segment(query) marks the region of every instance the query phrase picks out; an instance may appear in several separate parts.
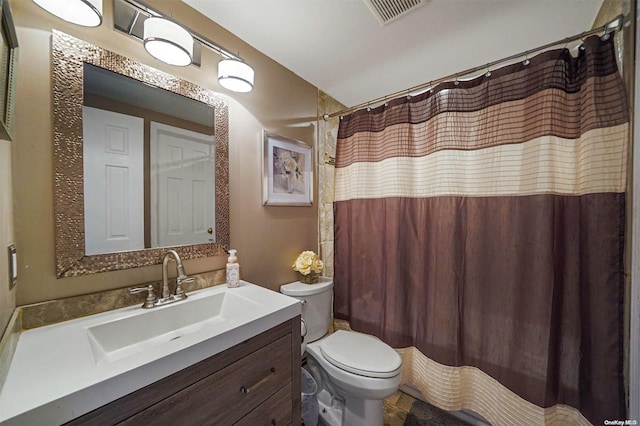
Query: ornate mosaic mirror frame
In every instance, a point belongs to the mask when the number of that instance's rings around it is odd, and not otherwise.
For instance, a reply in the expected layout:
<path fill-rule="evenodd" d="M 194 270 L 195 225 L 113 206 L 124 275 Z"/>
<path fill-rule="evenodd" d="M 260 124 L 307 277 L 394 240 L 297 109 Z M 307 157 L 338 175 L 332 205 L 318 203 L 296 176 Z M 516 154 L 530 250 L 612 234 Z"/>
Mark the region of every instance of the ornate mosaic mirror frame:
<path fill-rule="evenodd" d="M 229 220 L 228 101 L 223 97 L 202 87 L 91 44 L 59 31 L 52 30 L 52 75 L 54 144 L 53 163 L 55 178 L 54 198 L 56 273 L 57 278 L 83 275 L 159 264 L 163 253 L 170 248 L 176 250 L 183 259 L 201 258 L 224 254 L 229 244 Z M 156 248 L 94 255 L 85 255 L 83 151 L 83 71 L 84 63 L 92 64 L 161 88 L 211 105 L 215 112 L 215 242 L 185 246 Z"/>

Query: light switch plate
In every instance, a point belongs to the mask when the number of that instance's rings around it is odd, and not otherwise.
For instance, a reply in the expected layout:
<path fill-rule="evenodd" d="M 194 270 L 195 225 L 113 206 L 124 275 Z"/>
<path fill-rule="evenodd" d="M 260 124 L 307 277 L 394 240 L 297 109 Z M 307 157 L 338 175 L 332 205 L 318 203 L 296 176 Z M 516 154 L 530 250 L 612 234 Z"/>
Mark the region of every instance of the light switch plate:
<path fill-rule="evenodd" d="M 17 282 L 17 255 L 15 246 L 12 244 L 8 246 L 8 260 L 9 282 L 9 290 L 12 290 L 15 286 Z"/>

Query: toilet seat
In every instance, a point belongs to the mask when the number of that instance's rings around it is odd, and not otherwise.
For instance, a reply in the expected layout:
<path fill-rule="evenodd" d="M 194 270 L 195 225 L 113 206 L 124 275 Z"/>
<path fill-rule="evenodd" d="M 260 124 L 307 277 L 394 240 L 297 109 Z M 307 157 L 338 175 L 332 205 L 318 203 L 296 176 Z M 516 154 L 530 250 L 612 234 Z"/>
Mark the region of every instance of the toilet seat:
<path fill-rule="evenodd" d="M 372 336 L 350 331 L 339 330 L 321 340 L 320 350 L 324 358 L 336 367 L 361 376 L 376 378 L 390 378 L 399 374 L 402 363 L 401 358 L 396 351 L 380 340 Z"/>

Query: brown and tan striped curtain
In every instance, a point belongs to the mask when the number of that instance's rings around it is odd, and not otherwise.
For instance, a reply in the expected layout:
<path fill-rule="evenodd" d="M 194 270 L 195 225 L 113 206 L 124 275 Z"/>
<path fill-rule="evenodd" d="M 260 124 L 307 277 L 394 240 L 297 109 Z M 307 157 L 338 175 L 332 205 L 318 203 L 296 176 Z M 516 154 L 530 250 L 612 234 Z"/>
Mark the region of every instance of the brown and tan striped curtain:
<path fill-rule="evenodd" d="M 515 394 L 514 400 L 540 410 L 530 419 L 547 423 L 561 407 L 572 407 L 593 424 L 602 424 L 605 419 L 624 419 L 626 410 L 623 382 L 623 246 L 629 119 L 623 83 L 617 68 L 612 37 L 606 42 L 594 37 L 587 39 L 576 58 L 566 49 L 544 52 L 524 63 L 510 65 L 472 80 L 447 83 L 417 97 L 397 99 L 370 111 L 360 110 L 341 119 L 337 143 L 334 210 L 335 236 L 335 318 L 348 320 L 353 329 L 378 336 L 395 348 L 415 347 L 420 356 L 456 375 L 456 368 L 466 368 Z M 473 408 L 495 424 L 524 424 L 516 413 L 496 414 L 500 397 L 464 395 L 475 390 L 478 381 L 460 381 L 461 389 L 443 385 L 451 395 L 463 395 L 456 408 Z M 447 396 L 439 395 L 433 384 L 447 381 L 434 375 L 421 389 L 446 406 Z"/>

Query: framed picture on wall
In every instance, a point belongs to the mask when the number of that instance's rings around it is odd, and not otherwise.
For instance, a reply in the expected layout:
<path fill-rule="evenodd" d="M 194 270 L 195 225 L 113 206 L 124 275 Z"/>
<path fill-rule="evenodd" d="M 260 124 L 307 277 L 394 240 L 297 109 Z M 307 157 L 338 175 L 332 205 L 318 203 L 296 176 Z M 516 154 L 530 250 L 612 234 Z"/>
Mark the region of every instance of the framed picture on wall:
<path fill-rule="evenodd" d="M 262 191 L 263 197 L 263 205 L 272 206 L 311 206 L 313 202 L 313 152 L 311 146 L 301 141 L 277 135 L 263 130 L 263 159 L 262 163 L 263 181 Z"/>

